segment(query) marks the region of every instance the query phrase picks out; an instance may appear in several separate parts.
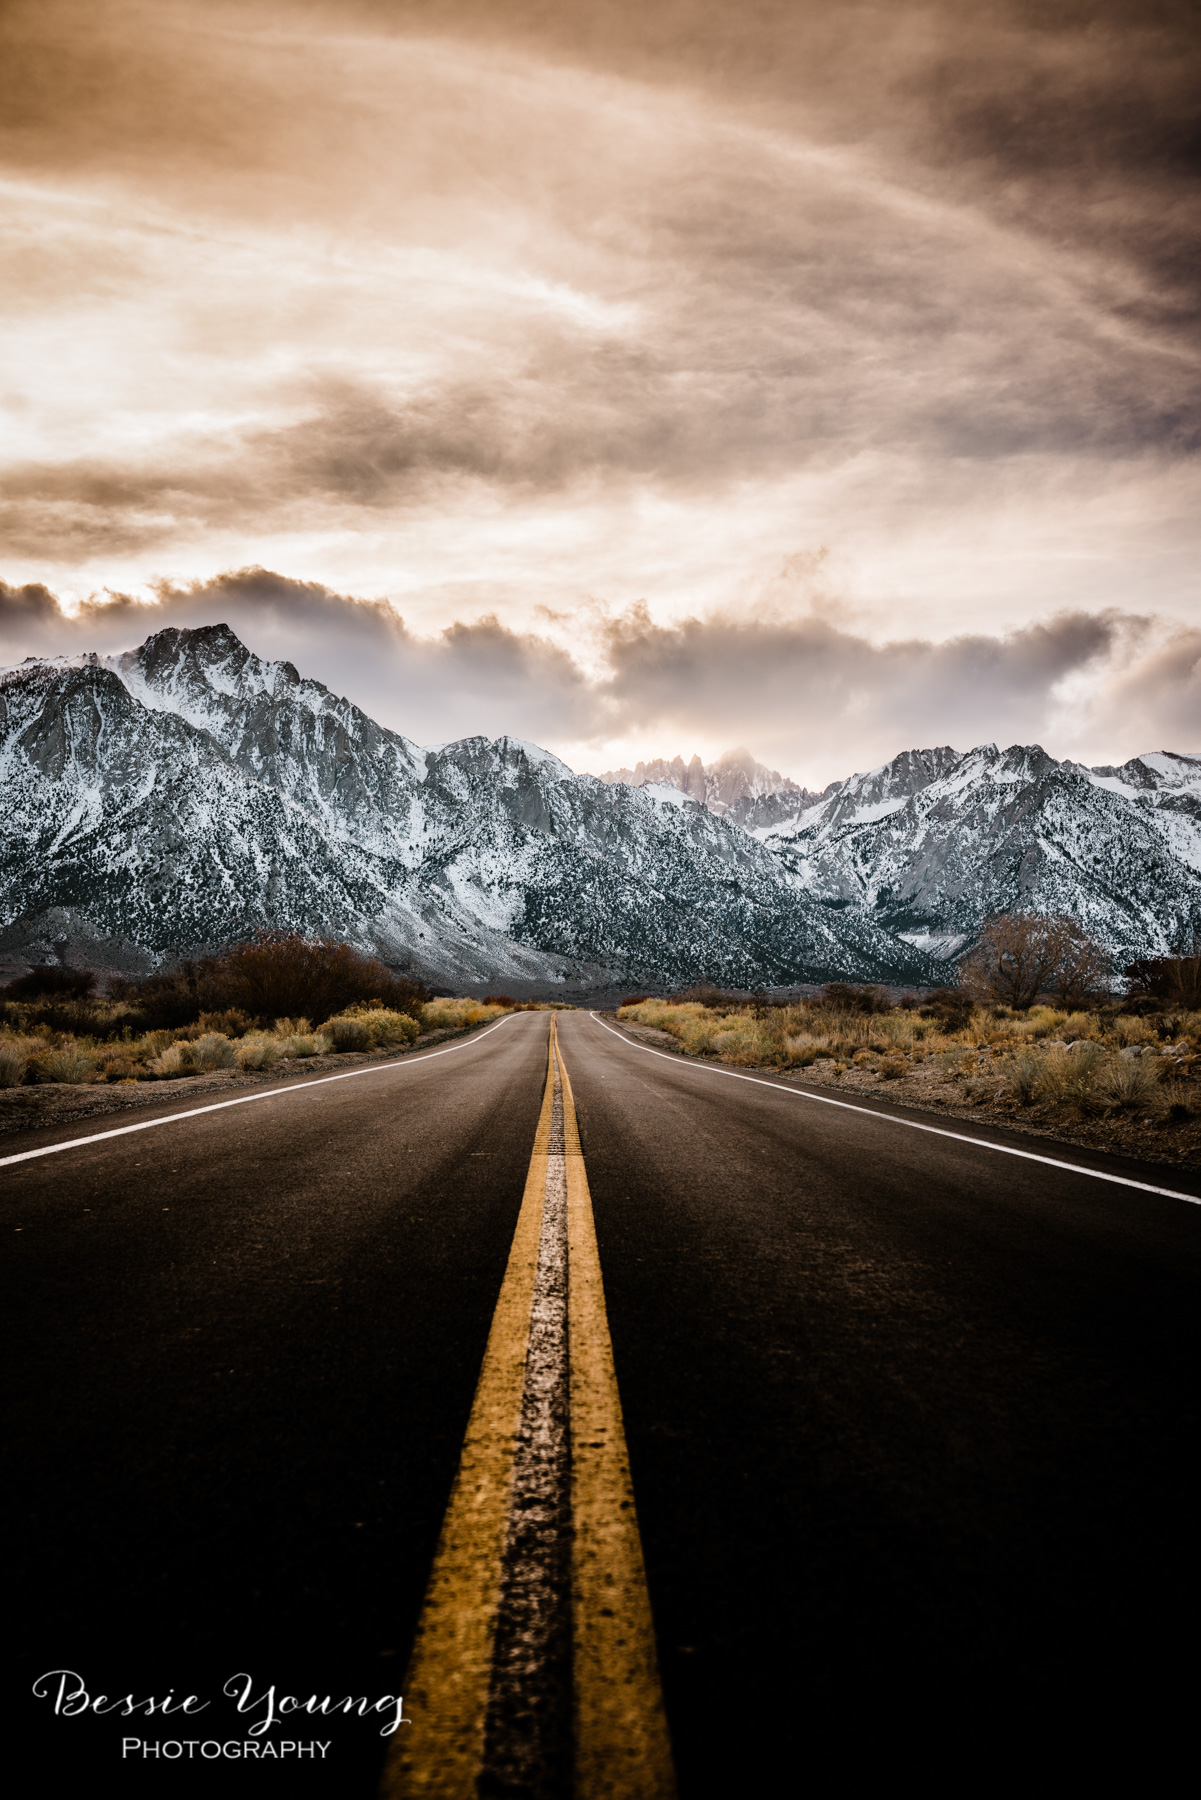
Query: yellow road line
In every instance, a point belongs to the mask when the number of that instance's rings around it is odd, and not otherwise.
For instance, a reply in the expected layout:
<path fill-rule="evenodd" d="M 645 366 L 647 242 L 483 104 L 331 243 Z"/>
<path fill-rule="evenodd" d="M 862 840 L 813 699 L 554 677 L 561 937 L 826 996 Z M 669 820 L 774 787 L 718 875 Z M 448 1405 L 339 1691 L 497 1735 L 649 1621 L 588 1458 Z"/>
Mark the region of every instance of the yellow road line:
<path fill-rule="evenodd" d="M 552 1050 L 538 1127 L 517 1226 L 486 1350 L 457 1473 L 437 1549 L 404 1689 L 411 1725 L 400 1728 L 381 1783 L 381 1800 L 406 1800 L 412 1796 L 431 1796 L 438 1800 L 476 1800 L 476 1780 L 482 1762 L 485 1721 L 511 1489 L 514 1448 L 521 1415 L 529 1327 L 547 1175 L 547 1150 L 553 1105 Z"/>
<path fill-rule="evenodd" d="M 670 1800 L 676 1789 L 659 1676 L 655 1640 L 603 1289 L 591 1201 L 570 1082 L 555 1042 L 562 1082 L 568 1208 L 569 1326 L 573 1547 L 574 1800 Z"/>
<path fill-rule="evenodd" d="M 546 1087 L 520 1214 L 405 1683 L 406 1712 L 413 1723 L 401 1728 L 385 1770 L 379 1800 L 475 1800 L 481 1767 L 517 1433 L 520 1425 L 529 1332 L 549 1162 L 548 1148 L 556 1069 L 561 1078 L 567 1196 L 572 1522 L 573 1800 L 674 1800 L 674 1777 L 591 1205 L 571 1088 L 552 1017 Z"/>

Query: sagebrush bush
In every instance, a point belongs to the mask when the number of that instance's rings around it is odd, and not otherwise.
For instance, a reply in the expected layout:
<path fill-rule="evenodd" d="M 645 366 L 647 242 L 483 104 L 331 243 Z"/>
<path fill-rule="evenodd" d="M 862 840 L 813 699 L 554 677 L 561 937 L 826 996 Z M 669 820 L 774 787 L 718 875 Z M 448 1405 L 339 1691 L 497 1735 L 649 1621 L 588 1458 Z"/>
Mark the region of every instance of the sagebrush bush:
<path fill-rule="evenodd" d="M 198 1066 L 193 1058 L 191 1042 L 179 1040 L 170 1044 L 157 1056 L 152 1059 L 148 1066 L 153 1074 L 161 1078 L 176 1078 L 196 1073 Z"/>
<path fill-rule="evenodd" d="M 372 1047 L 384 1048 L 403 1043 L 416 1041 L 420 1031 L 419 1022 L 409 1014 L 386 1008 L 358 1006 L 345 1009 L 342 1018 L 360 1021 L 367 1026 Z M 500 1003 L 488 1007 L 490 1016 L 504 1010 Z"/>
<path fill-rule="evenodd" d="M 1113 1020 L 1113 1033 L 1118 1043 L 1123 1046 L 1148 1045 L 1157 1042 L 1157 1034 L 1154 1023 L 1144 1018 L 1119 1015 Z"/>
<path fill-rule="evenodd" d="M 490 1021 L 504 1013 L 505 1008 L 471 999 L 439 996 L 428 1002 L 421 1010 L 421 1023 L 424 1030 L 447 1029 L 458 1029 Z"/>
<path fill-rule="evenodd" d="M 263 1032 L 252 1032 L 243 1037 L 236 1047 L 235 1054 L 238 1066 L 245 1071 L 258 1071 L 269 1067 L 279 1060 L 280 1050 L 278 1042 L 271 1034 Z"/>
<path fill-rule="evenodd" d="M 1154 1103 L 1158 1099 L 1162 1070 L 1161 1059 L 1153 1054 L 1136 1058 L 1114 1057 L 1109 1059 L 1098 1075 L 1097 1086 L 1100 1093 L 1111 1105 L 1118 1108 L 1133 1107 Z"/>
<path fill-rule="evenodd" d="M 236 1066 L 235 1046 L 224 1033 L 214 1031 L 203 1035 L 191 1044 L 191 1055 L 196 1066 L 206 1071 L 232 1068 Z"/>
<path fill-rule="evenodd" d="M 94 1057 L 75 1045 L 66 1045 L 60 1048 L 47 1051 L 38 1058 L 36 1066 L 38 1079 L 44 1082 L 60 1082 L 75 1085 L 93 1082 L 98 1076 L 98 1064 Z"/>
<path fill-rule="evenodd" d="M 326 1021 L 324 1031 L 333 1049 L 338 1052 L 364 1051 L 370 1048 L 371 1042 L 370 1028 L 364 1020 L 348 1016 L 337 1016 Z"/>
<path fill-rule="evenodd" d="M 0 1040 L 0 1088 L 16 1087 L 23 1083 L 29 1066 L 29 1057 L 23 1046 L 15 1040 Z"/>
<path fill-rule="evenodd" d="M 1041 1077 L 1043 1066 L 1042 1059 L 1032 1053 L 1017 1054 L 1002 1070 L 1002 1080 L 1005 1091 L 1020 1104 L 1028 1105 L 1033 1102 Z"/>
<path fill-rule="evenodd" d="M 1070 1106 L 1083 1113 L 1097 1111 L 1098 1097 L 1098 1075 L 1106 1060 L 1101 1047 L 1094 1042 L 1087 1040 L 1066 1049 L 1053 1049 L 1040 1061 L 1036 1087 L 1037 1097 L 1052 1104 Z"/>

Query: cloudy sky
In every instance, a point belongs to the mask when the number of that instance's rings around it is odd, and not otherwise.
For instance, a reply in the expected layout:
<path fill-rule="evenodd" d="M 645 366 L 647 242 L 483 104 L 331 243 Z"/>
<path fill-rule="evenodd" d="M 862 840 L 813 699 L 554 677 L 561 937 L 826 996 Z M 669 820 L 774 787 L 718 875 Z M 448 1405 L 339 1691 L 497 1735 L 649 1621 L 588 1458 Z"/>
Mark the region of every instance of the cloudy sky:
<path fill-rule="evenodd" d="M 714 755 L 735 744 L 812 785 L 920 743 L 1034 740 L 1095 763 L 1155 747 L 1201 750 L 1201 516 L 1198 370 L 1201 23 L 1193 0 L 559 0 L 151 1 L 9 0 L 0 17 L 1 336 L 0 657 L 132 643 L 162 624 L 228 620 L 257 651 L 290 658 L 420 741 L 510 730 L 596 771 L 647 755 Z"/>

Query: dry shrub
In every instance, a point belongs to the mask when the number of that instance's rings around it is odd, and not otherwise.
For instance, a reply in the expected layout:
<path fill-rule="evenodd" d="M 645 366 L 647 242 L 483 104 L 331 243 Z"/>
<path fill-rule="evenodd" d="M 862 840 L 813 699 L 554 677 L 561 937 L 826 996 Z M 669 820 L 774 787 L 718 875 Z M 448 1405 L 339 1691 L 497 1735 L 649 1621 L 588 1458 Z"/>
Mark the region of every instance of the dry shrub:
<path fill-rule="evenodd" d="M 159 1078 L 175 1078 L 193 1075 L 198 1072 L 199 1066 L 195 1060 L 191 1043 L 179 1040 L 168 1045 L 149 1065 L 151 1072 Z"/>
<path fill-rule="evenodd" d="M 112 1083 L 146 1078 L 150 1073 L 145 1061 L 125 1049 L 116 1055 L 105 1058 L 103 1065 L 103 1077 L 106 1082 Z"/>
<path fill-rule="evenodd" d="M 707 1009 L 697 1002 L 678 1002 L 655 997 L 649 997 L 641 1000 L 626 1003 L 618 1009 L 617 1018 L 657 1027 L 678 1034 L 678 1028 L 685 1019 L 706 1017 Z"/>
<path fill-rule="evenodd" d="M 853 985 L 835 981 L 827 984 L 820 997 L 823 1005 L 831 1011 L 872 1015 L 886 1013 L 892 1009 L 886 990 L 873 986 L 857 987 Z"/>
<path fill-rule="evenodd" d="M 408 1015 L 381 1008 L 353 1008 L 327 1022 L 323 1030 L 331 1045 L 338 1052 L 358 1051 L 389 1048 L 402 1043 L 414 1042 L 419 1034 L 418 1022 Z"/>
<path fill-rule="evenodd" d="M 872 1021 L 872 1034 L 883 1046 L 895 1049 L 907 1049 L 927 1033 L 928 1027 L 924 1026 L 909 1013 L 899 1011 Z"/>
<path fill-rule="evenodd" d="M 14 1000 L 61 998 L 84 999 L 95 991 L 97 977 L 93 971 L 77 969 L 64 965 L 49 965 L 35 968 L 25 975 L 16 978 L 0 991 L 6 999 Z"/>
<path fill-rule="evenodd" d="M 21 1085 L 24 1081 L 29 1065 L 29 1057 L 26 1049 L 17 1039 L 0 1040 L 0 1088 L 9 1088 Z"/>
<path fill-rule="evenodd" d="M 253 1021 L 248 1015 L 237 1009 L 231 1008 L 214 1012 L 201 1012 L 198 1021 L 198 1027 L 201 1034 L 218 1033 L 230 1039 L 242 1038 L 253 1026 Z"/>
<path fill-rule="evenodd" d="M 432 999 L 421 1008 L 421 1028 L 426 1031 L 438 1029 L 460 1029 L 489 1021 L 502 1015 L 506 1009 L 473 999 L 443 996 Z"/>
<path fill-rule="evenodd" d="M 347 1009 L 341 1017 L 360 1020 L 367 1026 L 372 1047 L 383 1048 L 416 1041 L 420 1028 L 417 1020 L 405 1013 L 385 1008 L 359 1006 Z M 494 1004 L 497 1013 L 506 1009 L 498 1003 L 485 1002 L 486 1006 Z"/>
<path fill-rule="evenodd" d="M 293 1018 L 284 1017 L 275 1019 L 272 1033 L 280 1056 L 288 1059 L 315 1055 L 327 1040 L 316 1040 L 311 1022 L 305 1017 Z"/>
<path fill-rule="evenodd" d="M 925 997 L 920 1008 L 921 1016 L 938 1023 L 946 1032 L 951 1033 L 965 1029 L 970 1021 L 975 1003 L 971 994 L 960 988 L 945 987 L 931 990 Z"/>
<path fill-rule="evenodd" d="M 58 1082 L 75 1085 L 93 1082 L 99 1077 L 98 1065 L 95 1057 L 75 1045 L 67 1045 L 60 1048 L 44 1052 L 37 1060 L 36 1071 L 38 1080 L 44 1082 Z"/>
<path fill-rule="evenodd" d="M 878 1072 L 881 1079 L 890 1080 L 900 1078 L 906 1074 L 908 1065 L 903 1059 L 893 1056 L 883 1058 L 879 1065 Z"/>
<path fill-rule="evenodd" d="M 356 1003 L 366 1002 L 417 1015 L 430 994 L 420 981 L 394 974 L 384 964 L 342 943 L 290 934 L 263 932 L 253 941 L 235 945 L 219 956 L 185 964 L 139 981 L 113 979 L 108 990 L 138 1009 L 147 1024 L 176 1028 L 200 1020 L 235 1037 L 245 1032 L 236 1028 L 236 1021 L 301 1015 L 319 1021 Z M 217 1014 L 225 1014 L 229 1023 L 218 1023 Z"/>
<path fill-rule="evenodd" d="M 236 1066 L 236 1057 L 233 1042 L 223 1033 L 213 1031 L 203 1035 L 192 1043 L 191 1052 L 193 1060 L 197 1067 L 205 1071 L 230 1069 Z"/>
<path fill-rule="evenodd" d="M 1144 1018 L 1125 1015 L 1118 1015 L 1113 1022 L 1113 1032 L 1118 1043 L 1123 1046 L 1149 1045 L 1158 1042 L 1158 1034 L 1153 1023 Z"/>
<path fill-rule="evenodd" d="M 279 1042 L 270 1034 L 262 1032 L 253 1032 L 246 1035 L 236 1047 L 235 1054 L 238 1066 L 245 1071 L 258 1071 L 268 1068 L 280 1058 Z"/>
<path fill-rule="evenodd" d="M 1030 1051 L 1017 1055 L 1003 1067 L 1001 1072 L 1004 1091 L 1021 1105 L 1032 1104 L 1041 1078 L 1043 1066 L 1042 1059 Z"/>
<path fill-rule="evenodd" d="M 1098 1079 L 1106 1061 L 1100 1046 L 1091 1041 L 1085 1041 L 1071 1048 L 1053 1050 L 1040 1060 L 1036 1088 L 1037 1097 L 1051 1104 L 1068 1106 L 1083 1114 L 1097 1112 L 1100 1102 Z"/>
<path fill-rule="evenodd" d="M 1060 1036 L 1064 1033 L 1068 1016 L 1065 1012 L 1044 1006 L 1034 1006 L 1026 1015 L 1028 1035 L 1032 1040 L 1037 1041 Z"/>
<path fill-rule="evenodd" d="M 1104 1100 L 1116 1108 L 1131 1108 L 1155 1103 L 1159 1100 L 1162 1065 L 1158 1056 L 1145 1055 L 1137 1058 L 1116 1057 L 1108 1059 L 1097 1080 L 1098 1091 Z"/>
<path fill-rule="evenodd" d="M 711 1034 L 709 1047 L 724 1061 L 745 1066 L 757 1066 L 763 1063 L 770 1052 L 770 1045 L 753 1017 L 739 1015 L 723 1021 L 722 1027 Z"/>
<path fill-rule="evenodd" d="M 336 1016 L 325 1022 L 324 1032 L 333 1050 L 339 1054 L 367 1050 L 371 1045 L 371 1029 L 363 1019 L 345 1016 Z"/>

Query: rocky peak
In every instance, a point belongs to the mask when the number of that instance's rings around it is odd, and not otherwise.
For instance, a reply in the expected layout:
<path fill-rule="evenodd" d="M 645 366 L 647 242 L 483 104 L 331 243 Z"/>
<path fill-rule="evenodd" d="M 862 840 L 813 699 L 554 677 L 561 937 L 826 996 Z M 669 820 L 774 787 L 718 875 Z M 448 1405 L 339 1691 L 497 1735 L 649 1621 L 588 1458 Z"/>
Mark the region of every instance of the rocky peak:
<path fill-rule="evenodd" d="M 639 762 L 634 768 L 608 771 L 597 778 L 608 785 L 622 784 L 637 787 L 657 785 L 674 788 L 721 816 L 739 804 L 743 807 L 769 794 L 789 795 L 794 811 L 800 801 L 812 798 L 807 791 L 783 775 L 757 762 L 749 750 L 741 747 L 726 752 L 709 766 L 695 753 L 686 765 L 679 754 L 670 760 L 659 758 Z"/>

